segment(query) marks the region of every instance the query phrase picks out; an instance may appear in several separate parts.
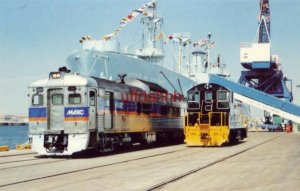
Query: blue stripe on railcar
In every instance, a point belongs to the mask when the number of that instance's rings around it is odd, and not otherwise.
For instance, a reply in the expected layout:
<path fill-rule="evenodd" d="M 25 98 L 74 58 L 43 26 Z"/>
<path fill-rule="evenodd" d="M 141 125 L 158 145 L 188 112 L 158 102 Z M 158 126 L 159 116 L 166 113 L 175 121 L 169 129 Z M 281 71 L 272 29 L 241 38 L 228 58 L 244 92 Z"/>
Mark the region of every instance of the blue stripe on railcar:
<path fill-rule="evenodd" d="M 47 117 L 47 108 L 29 108 L 29 118 L 43 118 Z"/>

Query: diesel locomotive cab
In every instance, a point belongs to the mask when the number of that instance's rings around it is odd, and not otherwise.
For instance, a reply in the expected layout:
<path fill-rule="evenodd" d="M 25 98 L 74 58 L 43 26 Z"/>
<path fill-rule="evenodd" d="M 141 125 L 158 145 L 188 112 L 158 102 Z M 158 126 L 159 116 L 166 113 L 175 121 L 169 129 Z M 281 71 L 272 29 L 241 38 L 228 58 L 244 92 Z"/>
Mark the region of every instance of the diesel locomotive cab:
<path fill-rule="evenodd" d="M 69 70 L 63 68 L 56 72 L 51 72 L 48 78 L 34 82 L 29 86 L 29 99 L 30 103 L 29 114 L 29 136 L 32 143 L 32 149 L 44 155 L 65 154 L 76 152 L 86 149 L 89 138 L 89 129 L 95 129 L 94 123 L 89 123 L 90 117 L 95 111 L 96 90 L 88 87 L 87 84 L 93 84 L 93 82 L 89 81 L 81 76 L 69 73 Z M 89 112 L 92 108 L 93 112 Z"/>
<path fill-rule="evenodd" d="M 219 146 L 227 142 L 234 141 L 238 139 L 242 139 L 246 137 L 246 128 L 242 126 L 245 115 L 243 115 L 244 111 L 241 103 L 233 99 L 233 95 L 231 91 L 217 84 L 203 83 L 204 84 L 199 84 L 188 91 L 188 103 L 186 125 L 184 129 L 186 143 L 191 146 Z"/>

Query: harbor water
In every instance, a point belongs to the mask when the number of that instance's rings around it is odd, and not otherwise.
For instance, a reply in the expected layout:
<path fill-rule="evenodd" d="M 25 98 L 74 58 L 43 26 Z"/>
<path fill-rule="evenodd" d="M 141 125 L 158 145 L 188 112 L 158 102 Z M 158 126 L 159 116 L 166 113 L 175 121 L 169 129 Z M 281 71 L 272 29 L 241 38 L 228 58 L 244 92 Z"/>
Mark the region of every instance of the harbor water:
<path fill-rule="evenodd" d="M 16 149 L 16 145 L 26 143 L 28 140 L 28 125 L 24 126 L 17 126 L 11 125 L 13 126 L 0 126 L 0 146 L 9 146 L 10 149 Z"/>

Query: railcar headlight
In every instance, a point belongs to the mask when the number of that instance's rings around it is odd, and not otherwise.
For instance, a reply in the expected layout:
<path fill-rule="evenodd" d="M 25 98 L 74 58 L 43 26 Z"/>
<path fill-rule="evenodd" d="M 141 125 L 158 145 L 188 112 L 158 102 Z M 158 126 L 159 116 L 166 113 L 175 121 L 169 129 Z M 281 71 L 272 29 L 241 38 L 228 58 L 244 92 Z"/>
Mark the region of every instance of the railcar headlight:
<path fill-rule="evenodd" d="M 54 72 L 50 73 L 51 78 L 53 79 L 57 79 L 61 78 L 61 74 L 58 72 Z"/>

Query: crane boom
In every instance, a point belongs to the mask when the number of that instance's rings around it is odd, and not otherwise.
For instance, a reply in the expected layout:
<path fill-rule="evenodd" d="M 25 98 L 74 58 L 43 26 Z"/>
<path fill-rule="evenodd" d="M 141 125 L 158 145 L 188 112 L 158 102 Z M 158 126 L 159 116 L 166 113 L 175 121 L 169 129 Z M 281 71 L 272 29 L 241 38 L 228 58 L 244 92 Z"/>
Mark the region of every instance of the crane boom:
<path fill-rule="evenodd" d="M 270 26 L 271 22 L 270 17 L 270 13 L 269 0 L 261 0 L 260 3 L 260 7 L 259 24 L 258 38 L 257 42 L 260 43 L 270 43 Z"/>

